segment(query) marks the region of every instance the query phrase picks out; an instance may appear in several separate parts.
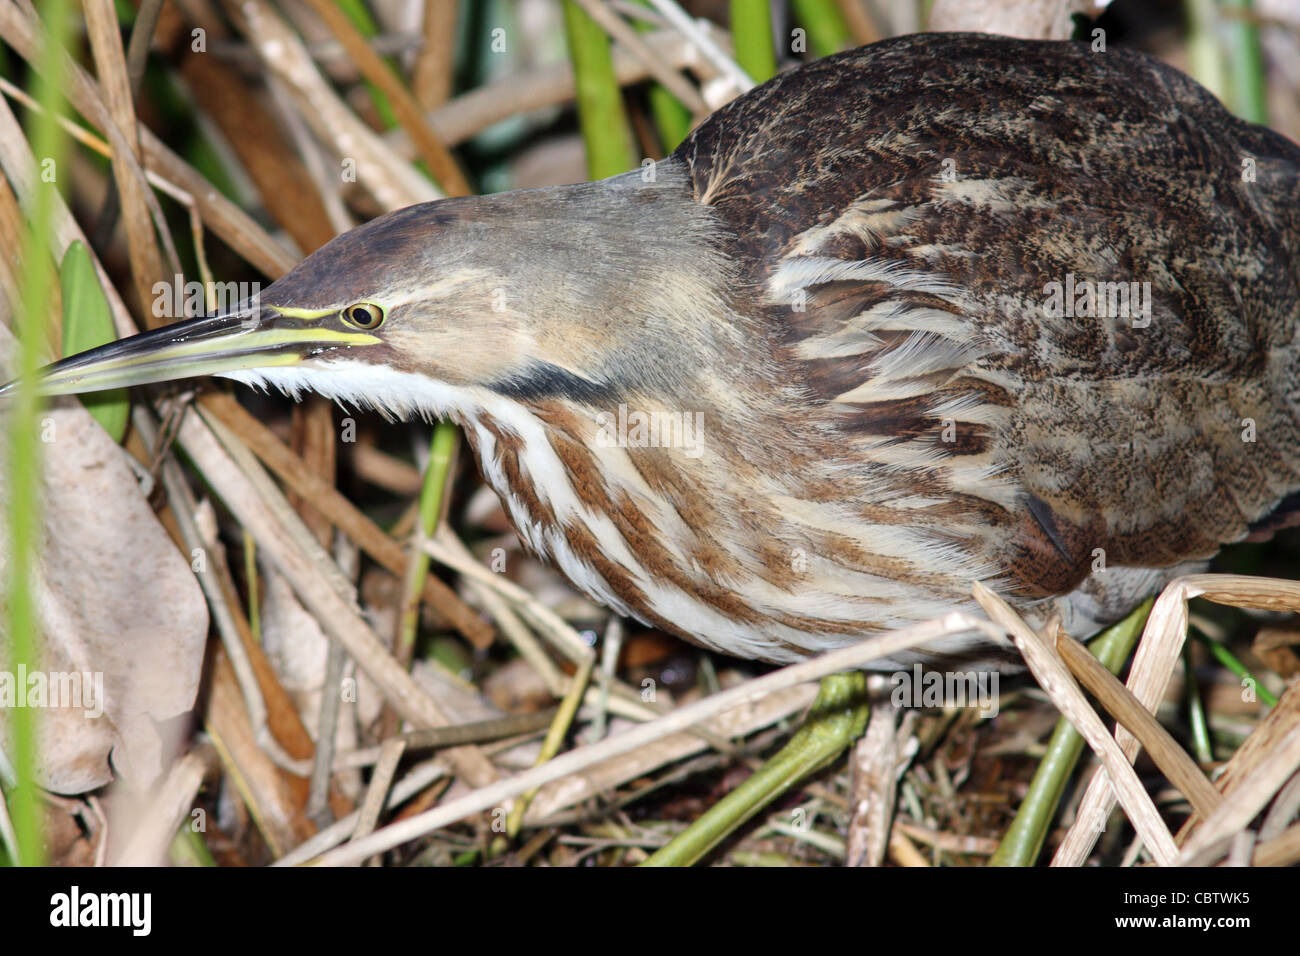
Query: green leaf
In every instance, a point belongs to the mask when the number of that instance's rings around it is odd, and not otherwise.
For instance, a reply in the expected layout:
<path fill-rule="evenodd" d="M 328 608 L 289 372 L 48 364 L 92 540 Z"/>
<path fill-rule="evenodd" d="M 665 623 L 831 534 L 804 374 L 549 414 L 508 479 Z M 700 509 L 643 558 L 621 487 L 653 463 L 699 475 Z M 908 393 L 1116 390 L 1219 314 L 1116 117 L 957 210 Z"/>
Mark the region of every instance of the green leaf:
<path fill-rule="evenodd" d="M 82 242 L 74 241 L 68 248 L 61 266 L 63 353 L 65 357 L 111 342 L 117 338 L 110 310 L 88 251 Z M 119 389 L 82 396 L 86 408 L 115 441 L 120 443 L 125 436 L 129 411 L 129 403 L 126 390 Z"/>

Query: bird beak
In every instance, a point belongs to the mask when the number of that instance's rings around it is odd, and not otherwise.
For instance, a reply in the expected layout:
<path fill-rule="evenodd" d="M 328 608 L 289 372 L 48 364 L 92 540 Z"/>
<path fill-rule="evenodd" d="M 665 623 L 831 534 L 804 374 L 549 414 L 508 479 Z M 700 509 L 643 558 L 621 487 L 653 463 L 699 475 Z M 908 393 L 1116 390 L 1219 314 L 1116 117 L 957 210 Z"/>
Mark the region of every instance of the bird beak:
<path fill-rule="evenodd" d="M 383 341 L 372 334 L 322 327 L 320 312 L 307 319 L 264 307 L 260 309 L 237 308 L 226 313 L 180 322 L 91 349 L 50 364 L 39 373 L 38 388 L 41 395 L 50 396 L 106 390 L 193 377 L 264 368 L 294 366 L 315 355 L 332 349 L 375 344 Z M 0 387 L 0 399 L 16 391 L 16 381 Z"/>

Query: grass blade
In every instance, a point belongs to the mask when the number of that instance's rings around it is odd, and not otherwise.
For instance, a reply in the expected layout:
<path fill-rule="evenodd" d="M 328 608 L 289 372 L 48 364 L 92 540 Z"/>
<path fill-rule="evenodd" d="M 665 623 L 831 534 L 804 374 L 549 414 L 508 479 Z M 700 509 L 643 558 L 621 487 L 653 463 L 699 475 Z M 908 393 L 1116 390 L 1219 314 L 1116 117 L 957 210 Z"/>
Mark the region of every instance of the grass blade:
<path fill-rule="evenodd" d="M 62 263 L 60 273 L 62 295 L 63 355 L 67 356 L 105 344 L 117 338 L 110 309 L 89 254 L 84 244 L 77 240 L 69 246 Z M 81 398 L 86 408 L 115 441 L 121 443 L 126 433 L 130 404 L 125 389 L 87 394 Z"/>

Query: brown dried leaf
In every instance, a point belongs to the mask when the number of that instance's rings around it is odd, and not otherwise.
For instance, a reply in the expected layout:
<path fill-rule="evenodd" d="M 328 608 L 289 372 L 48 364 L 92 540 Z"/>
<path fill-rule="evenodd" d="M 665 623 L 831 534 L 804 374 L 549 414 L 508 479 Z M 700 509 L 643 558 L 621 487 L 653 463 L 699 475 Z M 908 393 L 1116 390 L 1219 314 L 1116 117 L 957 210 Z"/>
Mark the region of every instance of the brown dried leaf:
<path fill-rule="evenodd" d="M 38 726 L 41 781 L 51 790 L 76 794 L 108 782 L 112 777 L 108 757 L 124 776 L 143 784 L 161 771 L 161 741 L 153 723 L 184 713 L 195 702 L 208 626 L 207 608 L 189 565 L 168 537 L 142 493 L 122 451 L 79 404 L 49 410 L 43 424 L 51 438 L 45 458 L 43 541 L 35 591 L 44 650 L 41 670 L 49 678 L 68 674 L 67 689 L 83 688 L 80 698 L 59 694 L 56 704 L 52 683 Z M 7 488 L 0 484 L 0 526 L 7 507 Z M 0 672 L 15 675 L 0 644 Z M 6 574 L 10 556 L 0 548 L 0 578 Z M 13 688 L 30 702 L 31 682 Z M 0 332 L 5 352 L 13 348 L 8 331 Z"/>

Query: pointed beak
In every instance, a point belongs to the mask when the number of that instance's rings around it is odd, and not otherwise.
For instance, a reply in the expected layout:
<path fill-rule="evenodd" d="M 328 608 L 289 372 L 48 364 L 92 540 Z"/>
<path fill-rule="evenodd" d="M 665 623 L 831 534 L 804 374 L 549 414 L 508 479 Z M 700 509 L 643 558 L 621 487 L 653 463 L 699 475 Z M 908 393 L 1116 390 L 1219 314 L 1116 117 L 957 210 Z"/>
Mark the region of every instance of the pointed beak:
<path fill-rule="evenodd" d="M 382 339 L 364 332 L 325 328 L 318 319 L 304 320 L 267 308 L 255 310 L 237 308 L 226 313 L 184 321 L 82 352 L 46 366 L 39 374 L 38 385 L 41 395 L 50 396 L 96 391 L 261 368 L 293 366 L 325 351 L 380 343 Z M 0 400 L 14 393 L 15 381 L 0 388 Z"/>

